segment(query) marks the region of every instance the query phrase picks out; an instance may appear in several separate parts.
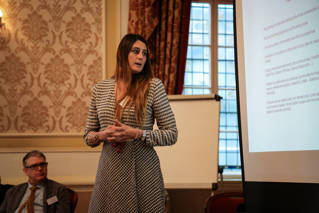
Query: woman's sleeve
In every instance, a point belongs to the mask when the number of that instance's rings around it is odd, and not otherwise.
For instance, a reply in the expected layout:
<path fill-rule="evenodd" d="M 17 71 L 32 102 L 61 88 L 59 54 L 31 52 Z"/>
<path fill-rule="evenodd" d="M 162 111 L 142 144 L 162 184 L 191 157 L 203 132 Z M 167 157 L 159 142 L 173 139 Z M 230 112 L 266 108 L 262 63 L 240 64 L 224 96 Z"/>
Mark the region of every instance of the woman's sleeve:
<path fill-rule="evenodd" d="M 94 131 L 95 132 L 99 131 L 100 127 L 100 125 L 97 112 L 96 103 L 96 94 L 97 92 L 96 85 L 93 89 L 88 114 L 87 122 L 83 137 L 83 138 L 88 146 L 94 147 L 100 145 L 95 143 L 94 144 L 89 142 L 89 136 L 90 132 Z"/>
<path fill-rule="evenodd" d="M 154 115 L 153 115 L 156 120 L 159 129 L 151 130 L 153 131 L 147 130 L 146 139 L 146 144 L 150 146 L 167 146 L 175 144 L 177 140 L 178 132 L 174 115 L 168 100 L 168 97 L 165 91 L 163 83 L 159 79 L 156 81 L 154 93 L 153 111 Z"/>

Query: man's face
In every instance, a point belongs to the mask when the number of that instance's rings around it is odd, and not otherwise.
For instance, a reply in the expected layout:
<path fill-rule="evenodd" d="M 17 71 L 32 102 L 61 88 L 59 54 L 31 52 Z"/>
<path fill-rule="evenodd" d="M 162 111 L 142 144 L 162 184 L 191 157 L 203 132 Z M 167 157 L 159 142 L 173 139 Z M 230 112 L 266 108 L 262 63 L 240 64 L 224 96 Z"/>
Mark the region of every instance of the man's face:
<path fill-rule="evenodd" d="M 29 181 L 32 185 L 36 185 L 38 184 L 47 177 L 47 162 L 41 157 L 35 156 L 31 156 L 26 160 L 27 166 L 29 168 L 25 168 L 23 169 L 24 173 L 28 176 L 29 180 Z"/>

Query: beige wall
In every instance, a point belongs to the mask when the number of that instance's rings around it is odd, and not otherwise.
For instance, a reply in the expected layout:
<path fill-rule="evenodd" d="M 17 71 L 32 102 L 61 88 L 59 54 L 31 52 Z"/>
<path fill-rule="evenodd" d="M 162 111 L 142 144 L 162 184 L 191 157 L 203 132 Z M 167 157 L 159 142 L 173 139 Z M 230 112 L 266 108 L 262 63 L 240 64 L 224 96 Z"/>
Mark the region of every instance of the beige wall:
<path fill-rule="evenodd" d="M 79 147 L 84 148 L 81 137 L 85 125 L 91 89 L 96 81 L 113 76 L 116 65 L 116 48 L 121 38 L 125 35 L 127 30 L 128 8 L 129 0 L 120 0 L 97 1 L 96 5 L 89 5 L 80 4 L 78 0 L 72 5 L 61 2 L 62 7 L 71 7 L 63 13 L 55 14 L 51 5 L 44 5 L 36 1 L 30 2 L 27 8 L 18 13 L 17 9 L 23 0 L 18 1 L 16 8 L 11 7 L 6 0 L 0 0 L 0 8 L 4 13 L 5 28 L 1 34 L 5 36 L 0 49 L 0 80 L 7 84 L 1 84 L 0 91 L 0 148 L 53 147 Z M 32 12 L 37 9 L 38 19 L 42 18 L 42 25 L 47 26 L 38 40 L 31 39 L 32 35 L 39 34 L 37 29 L 27 31 L 32 25 L 28 21 Z M 71 26 L 76 19 L 81 19 L 84 25 L 77 30 Z M 59 15 L 59 19 L 54 22 L 52 20 L 54 15 Z M 75 39 L 82 32 L 82 39 Z M 25 18 L 15 19 L 17 15 Z M 37 50 L 43 51 L 36 55 Z M 101 6 L 99 11 L 95 6 Z M 51 72 L 56 74 L 50 76 Z M 45 51 L 50 47 L 50 51 Z"/>
<path fill-rule="evenodd" d="M 117 47 L 122 37 L 127 33 L 128 15 L 129 4 L 129 0 L 113 0 L 109 1 L 106 1 L 106 57 L 106 77 L 109 78 L 114 74 L 116 66 L 116 53 Z"/>
<path fill-rule="evenodd" d="M 100 152 L 100 148 L 93 149 L 85 145 L 81 137 L 86 121 L 86 115 L 80 117 L 82 124 L 77 128 L 73 128 L 71 123 L 65 126 L 62 122 L 68 119 L 67 109 L 75 108 L 78 110 L 80 106 L 72 104 L 73 96 L 66 96 L 65 101 L 60 103 L 61 109 L 60 114 L 56 117 L 56 109 L 46 94 L 37 92 L 42 84 L 50 85 L 49 76 L 50 72 L 46 71 L 51 58 L 60 57 L 60 62 L 64 61 L 67 69 L 63 71 L 77 78 L 62 79 L 59 85 L 52 85 L 51 91 L 66 93 L 68 91 L 67 82 L 78 87 L 72 87 L 73 95 L 79 97 L 85 107 L 80 111 L 87 114 L 91 88 L 97 80 L 110 77 L 114 73 L 116 49 L 121 37 L 126 33 L 125 28 L 127 21 L 122 19 L 127 19 L 128 0 L 121 0 L 95 1 L 97 5 L 84 5 L 78 0 L 72 5 L 63 5 L 67 2 L 60 2 L 63 7 L 70 6 L 70 10 L 60 14 L 61 21 L 56 25 L 51 20 L 54 12 L 49 8 L 53 5 L 44 5 L 39 1 L 30 2 L 27 8 L 20 8 L 20 14 L 16 10 L 23 0 L 18 1 L 17 8 L 10 7 L 7 0 L 0 0 L 0 7 L 4 13 L 3 19 L 6 25 L 7 34 L 5 48 L 0 49 L 0 82 L 11 76 L 22 74 L 12 72 L 14 71 L 20 72 L 19 63 L 8 64 L 6 60 L 11 54 L 21 59 L 22 68 L 25 78 L 20 81 L 28 85 L 34 84 L 27 93 L 32 94 L 39 100 L 38 104 L 47 104 L 46 112 L 51 120 L 52 124 L 37 122 L 39 115 L 34 110 L 35 117 L 31 127 L 25 123 L 20 124 L 25 128 L 14 128 L 14 121 L 24 117 L 17 113 L 16 119 L 6 120 L 12 107 L 8 101 L 11 97 L 9 93 L 1 93 L 15 86 L 19 92 L 21 87 L 13 81 L 4 88 L 0 89 L 0 175 L 2 183 L 15 184 L 26 181 L 22 170 L 21 160 L 25 153 L 33 149 L 39 149 L 47 155 L 49 164 L 49 177 L 68 185 L 92 185 L 95 179 L 96 169 Z M 38 17 L 42 17 L 44 26 L 48 26 L 43 35 L 43 43 L 40 49 L 46 49 L 46 42 L 54 49 L 36 60 L 39 70 L 34 71 L 29 63 L 35 52 L 19 52 L 23 46 L 26 50 L 37 50 L 36 41 L 23 34 L 24 31 L 35 34 L 40 34 L 42 32 L 26 30 L 29 25 L 26 18 L 36 10 Z M 88 23 L 82 23 L 85 28 L 74 33 L 83 32 L 83 40 L 73 41 L 67 36 L 71 31 L 72 21 L 79 19 Z M 31 101 L 33 95 L 27 96 L 21 101 L 21 95 L 12 98 L 15 103 L 27 104 L 28 97 Z M 82 52 L 78 47 L 83 49 L 83 59 L 76 64 L 70 55 Z M 92 74 L 90 71 L 90 64 L 95 64 L 96 68 Z M 24 18 L 14 20 L 14 14 Z M 89 50 L 93 54 L 84 55 L 85 50 Z M 12 37 L 21 33 L 21 39 Z M 101 6 L 100 11 L 96 10 L 96 6 Z M 96 58 L 100 58 L 101 63 L 97 63 Z M 66 45 L 69 49 L 63 49 Z M 69 120 L 75 120 L 72 116 Z M 60 95 L 54 98 L 59 99 Z M 75 116 L 80 112 L 76 111 Z M 91 79 L 91 75 L 96 76 Z M 49 77 L 45 77 L 46 73 Z"/>
<path fill-rule="evenodd" d="M 0 77 L 0 137 L 23 136 L 18 139 L 23 140 L 25 136 L 37 135 L 50 136 L 54 135 L 65 136 L 81 134 L 84 130 L 91 93 L 91 89 L 95 83 L 103 78 L 104 72 L 103 67 L 105 63 L 105 35 L 103 14 L 105 10 L 104 0 L 93 1 L 89 3 L 84 1 L 62 1 L 58 4 L 54 1 L 29 1 L 17 0 L 15 5 L 10 1 L 1 0 L 0 6 L 3 10 L 5 26 L 0 29 L 4 33 L 1 40 Z"/>

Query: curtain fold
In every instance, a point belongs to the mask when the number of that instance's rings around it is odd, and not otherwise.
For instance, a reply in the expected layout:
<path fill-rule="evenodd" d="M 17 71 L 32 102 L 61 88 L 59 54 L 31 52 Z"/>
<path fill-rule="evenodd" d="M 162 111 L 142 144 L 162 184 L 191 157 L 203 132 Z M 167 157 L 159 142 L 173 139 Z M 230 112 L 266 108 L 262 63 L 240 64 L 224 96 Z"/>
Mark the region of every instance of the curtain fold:
<path fill-rule="evenodd" d="M 183 88 L 186 59 L 188 39 L 191 0 L 151 0 L 147 1 L 141 0 L 130 0 L 129 18 L 128 27 L 128 33 L 135 33 L 140 34 L 147 39 L 150 50 L 150 58 L 155 76 L 159 78 L 163 81 L 167 94 L 181 94 Z"/>

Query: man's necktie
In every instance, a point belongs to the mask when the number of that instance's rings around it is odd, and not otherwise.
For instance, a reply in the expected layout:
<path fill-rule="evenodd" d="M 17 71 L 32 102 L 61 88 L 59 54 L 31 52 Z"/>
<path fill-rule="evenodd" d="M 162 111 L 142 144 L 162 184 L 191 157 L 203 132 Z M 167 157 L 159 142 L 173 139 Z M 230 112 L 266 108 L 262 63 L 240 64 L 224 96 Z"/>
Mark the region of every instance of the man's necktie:
<path fill-rule="evenodd" d="M 27 207 L 27 212 L 30 213 L 34 213 L 34 206 L 35 192 L 37 188 L 36 186 L 32 186 L 30 189 L 31 191 L 30 195 L 28 199 L 20 208 L 18 212 L 19 213 L 23 212 L 22 211 L 25 207 L 26 205 Z"/>

